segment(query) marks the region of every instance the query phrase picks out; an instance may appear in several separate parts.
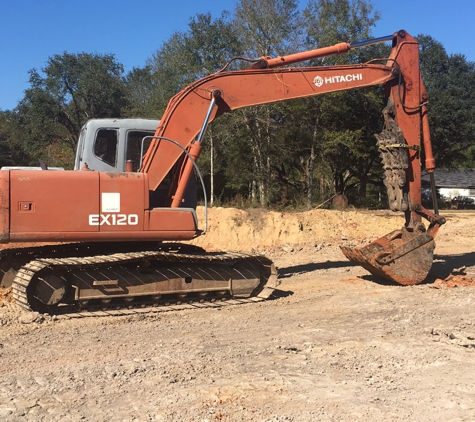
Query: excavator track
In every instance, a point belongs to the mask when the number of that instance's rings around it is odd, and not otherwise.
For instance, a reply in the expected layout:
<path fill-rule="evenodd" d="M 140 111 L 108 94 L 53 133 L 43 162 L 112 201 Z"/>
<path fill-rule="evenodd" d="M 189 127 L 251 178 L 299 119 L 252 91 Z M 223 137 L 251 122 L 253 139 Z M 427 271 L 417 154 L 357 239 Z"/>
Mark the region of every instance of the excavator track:
<path fill-rule="evenodd" d="M 13 296 L 17 304 L 25 310 L 72 317 L 116 315 L 124 315 L 173 310 L 232 305 L 261 301 L 269 298 L 277 285 L 277 272 L 273 263 L 265 257 L 238 253 L 206 253 L 201 251 L 190 253 L 148 250 L 104 255 L 78 256 L 53 258 L 41 257 L 25 263 L 16 272 L 12 285 Z"/>

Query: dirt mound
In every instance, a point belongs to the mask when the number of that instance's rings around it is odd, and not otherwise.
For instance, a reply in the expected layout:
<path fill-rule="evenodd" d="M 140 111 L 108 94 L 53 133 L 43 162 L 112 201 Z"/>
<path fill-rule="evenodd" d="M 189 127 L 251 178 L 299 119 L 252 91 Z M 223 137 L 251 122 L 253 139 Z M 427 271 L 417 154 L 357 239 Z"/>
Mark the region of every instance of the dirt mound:
<path fill-rule="evenodd" d="M 285 213 L 256 209 L 243 210 L 217 207 L 208 209 L 208 230 L 206 234 L 191 242 L 206 249 L 229 249 L 249 251 L 290 244 L 294 245 L 330 243 L 340 243 L 347 240 L 373 240 L 403 226 L 404 220 L 401 215 L 385 211 L 358 211 L 352 210 L 344 211 L 316 209 L 304 212 Z M 196 210 L 201 218 L 200 222 L 203 226 L 203 208 Z"/>

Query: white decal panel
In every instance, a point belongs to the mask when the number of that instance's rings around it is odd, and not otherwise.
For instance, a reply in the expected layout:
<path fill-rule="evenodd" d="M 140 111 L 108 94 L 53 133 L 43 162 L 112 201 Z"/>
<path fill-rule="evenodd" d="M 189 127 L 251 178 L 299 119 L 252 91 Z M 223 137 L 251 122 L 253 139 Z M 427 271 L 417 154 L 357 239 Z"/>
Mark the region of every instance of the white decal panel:
<path fill-rule="evenodd" d="M 101 214 L 89 214 L 88 218 L 89 226 L 134 226 L 139 224 L 139 218 L 137 214 L 128 214 L 120 213 L 120 193 L 112 192 L 103 192 L 101 195 Z"/>
<path fill-rule="evenodd" d="M 102 213 L 113 212 L 120 212 L 120 193 L 114 193 L 104 192 L 103 194 L 102 192 L 101 211 Z"/>

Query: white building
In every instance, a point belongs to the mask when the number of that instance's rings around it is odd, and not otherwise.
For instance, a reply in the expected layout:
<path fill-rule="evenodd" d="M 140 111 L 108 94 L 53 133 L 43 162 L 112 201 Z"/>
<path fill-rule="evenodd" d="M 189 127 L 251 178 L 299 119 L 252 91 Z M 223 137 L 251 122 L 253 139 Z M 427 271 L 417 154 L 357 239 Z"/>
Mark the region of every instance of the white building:
<path fill-rule="evenodd" d="M 436 187 L 441 199 L 443 198 L 448 202 L 452 201 L 457 198 L 468 199 L 468 200 L 473 199 L 475 202 L 475 169 L 456 169 L 452 170 L 442 169 L 436 169 L 434 174 Z M 428 174 L 424 174 L 422 177 L 423 189 L 430 189 L 430 178 Z"/>

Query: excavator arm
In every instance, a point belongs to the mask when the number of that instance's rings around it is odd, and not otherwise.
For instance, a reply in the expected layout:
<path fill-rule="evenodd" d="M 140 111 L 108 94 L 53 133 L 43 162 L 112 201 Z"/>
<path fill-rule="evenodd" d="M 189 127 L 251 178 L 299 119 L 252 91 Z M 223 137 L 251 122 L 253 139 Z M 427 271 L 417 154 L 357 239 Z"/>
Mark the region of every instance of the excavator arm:
<path fill-rule="evenodd" d="M 171 99 L 144 159 L 141 171 L 148 174 L 149 190 L 155 190 L 182 155 L 183 151 L 167 140 L 173 140 L 187 150 L 193 159 L 198 159 L 201 146 L 201 138 L 206 125 L 220 115 L 240 108 L 317 95 L 333 92 L 382 85 L 386 88 L 388 104 L 384 111 L 385 127 L 382 133 L 376 136 L 385 172 L 385 180 L 391 210 L 404 212 L 406 219 L 403 229 L 390 234 L 361 249 L 342 248 L 345 255 L 374 274 L 385 277 L 403 284 L 415 284 L 425 279 L 432 264 L 434 243 L 433 238 L 445 219 L 437 215 L 437 208 L 434 204 L 435 214 L 421 206 L 421 149 L 424 148 L 427 169 L 432 175 L 435 167 L 431 146 L 427 112 L 428 96 L 422 81 L 419 66 L 419 45 L 413 37 L 402 30 L 391 36 L 356 44 L 339 43 L 334 46 L 277 58 L 262 58 L 247 69 L 239 71 L 222 71 L 205 77 L 186 87 Z M 392 39 L 392 49 L 389 58 L 376 60 L 362 64 L 335 66 L 288 67 L 283 66 L 335 54 L 342 54 L 352 49 Z M 193 166 L 188 157 L 175 183 L 176 190 L 172 196 L 171 207 L 180 207 Z M 427 231 L 421 219 L 426 218 L 430 224 Z"/>

